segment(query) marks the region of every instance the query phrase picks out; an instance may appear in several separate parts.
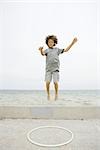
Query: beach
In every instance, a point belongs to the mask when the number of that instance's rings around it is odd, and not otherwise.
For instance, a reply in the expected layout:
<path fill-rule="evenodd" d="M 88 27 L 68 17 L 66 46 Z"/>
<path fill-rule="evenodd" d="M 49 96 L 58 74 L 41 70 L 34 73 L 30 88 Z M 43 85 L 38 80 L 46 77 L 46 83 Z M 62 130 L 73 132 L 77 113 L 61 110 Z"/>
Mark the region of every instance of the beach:
<path fill-rule="evenodd" d="M 47 100 L 46 91 L 38 90 L 0 90 L 0 105 L 3 106 L 17 106 L 21 105 L 25 106 L 42 105 L 59 105 L 76 106 L 100 106 L 100 90 L 63 90 L 59 91 L 59 97 L 57 101 L 54 100 L 54 91 L 51 91 L 51 101 L 49 101 Z"/>

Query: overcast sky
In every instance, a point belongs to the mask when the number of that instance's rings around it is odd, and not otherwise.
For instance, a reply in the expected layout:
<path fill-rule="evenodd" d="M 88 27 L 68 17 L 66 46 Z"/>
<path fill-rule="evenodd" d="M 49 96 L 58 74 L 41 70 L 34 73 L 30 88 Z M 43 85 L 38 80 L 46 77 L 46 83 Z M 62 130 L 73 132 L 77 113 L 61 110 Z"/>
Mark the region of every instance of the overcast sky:
<path fill-rule="evenodd" d="M 44 48 L 47 48 L 45 41 L 45 37 L 50 34 L 55 34 L 58 38 L 58 43 L 55 47 L 64 48 L 70 44 L 74 37 L 78 37 L 78 42 L 66 53 L 60 55 L 60 79 L 59 83 L 60 87 L 59 89 L 65 89 L 69 90 L 74 89 L 100 89 L 100 53 L 100 47 L 99 43 L 100 33 L 99 26 L 100 28 L 99 11 L 100 8 L 96 1 L 86 1 L 82 2 L 74 1 L 70 1 L 62 2 L 64 1 L 48 2 L 31 1 L 15 2 L 11 2 L 7 1 L 0 1 L 0 89 L 28 89 L 32 90 L 35 89 L 44 90 L 45 88 L 44 75 L 45 77 L 45 56 L 41 56 L 38 50 L 38 46 L 44 46 Z M 53 84 L 51 84 L 51 88 L 53 88 Z"/>

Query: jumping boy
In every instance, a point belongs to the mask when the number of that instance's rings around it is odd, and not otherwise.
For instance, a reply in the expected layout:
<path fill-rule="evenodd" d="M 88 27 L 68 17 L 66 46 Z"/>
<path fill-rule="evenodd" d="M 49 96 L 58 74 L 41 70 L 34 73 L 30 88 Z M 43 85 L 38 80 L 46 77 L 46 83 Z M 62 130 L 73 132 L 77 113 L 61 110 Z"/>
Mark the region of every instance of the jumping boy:
<path fill-rule="evenodd" d="M 58 89 L 59 73 L 60 62 L 59 59 L 59 54 L 61 54 L 68 51 L 77 41 L 77 38 L 74 38 L 70 45 L 66 48 L 64 49 L 60 49 L 54 46 L 58 43 L 58 41 L 57 37 L 53 35 L 50 35 L 46 37 L 45 41 L 48 47 L 48 49 L 44 50 L 43 47 L 40 47 L 39 50 L 41 54 L 41 55 L 46 56 L 46 71 L 45 75 L 46 87 L 48 100 L 50 100 L 50 83 L 53 77 L 53 79 L 55 90 L 55 100 L 57 100 L 58 96 Z"/>

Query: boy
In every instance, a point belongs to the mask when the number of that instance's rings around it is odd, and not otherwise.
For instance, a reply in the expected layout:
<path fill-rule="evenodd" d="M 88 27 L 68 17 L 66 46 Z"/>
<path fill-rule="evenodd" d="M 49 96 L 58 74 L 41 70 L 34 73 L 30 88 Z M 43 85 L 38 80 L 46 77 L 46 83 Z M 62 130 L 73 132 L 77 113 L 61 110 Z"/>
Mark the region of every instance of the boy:
<path fill-rule="evenodd" d="M 58 41 L 57 37 L 53 35 L 50 35 L 46 37 L 46 43 L 48 47 L 48 49 L 44 50 L 43 51 L 43 47 L 40 47 L 39 50 L 41 54 L 41 55 L 46 56 L 46 71 L 45 75 L 46 87 L 48 100 L 50 100 L 50 83 L 53 77 L 53 79 L 55 90 L 55 100 L 57 100 L 58 96 L 58 89 L 59 73 L 59 68 L 60 64 L 59 59 L 59 54 L 66 52 L 73 46 L 73 44 L 77 42 L 77 38 L 74 38 L 70 45 L 67 48 L 63 49 L 56 48 L 55 46 L 58 42 Z"/>

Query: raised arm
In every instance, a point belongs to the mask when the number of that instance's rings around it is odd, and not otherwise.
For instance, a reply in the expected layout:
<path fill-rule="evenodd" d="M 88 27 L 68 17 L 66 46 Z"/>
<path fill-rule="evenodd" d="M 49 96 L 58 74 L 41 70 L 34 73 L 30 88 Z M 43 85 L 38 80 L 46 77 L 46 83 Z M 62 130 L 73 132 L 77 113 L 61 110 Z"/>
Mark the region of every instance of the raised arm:
<path fill-rule="evenodd" d="M 64 49 L 64 52 L 67 52 L 77 41 L 77 39 L 76 36 L 68 47 Z"/>
<path fill-rule="evenodd" d="M 39 52 L 40 50 L 41 55 L 45 56 L 45 54 L 43 48 L 44 47 L 39 47 Z"/>

